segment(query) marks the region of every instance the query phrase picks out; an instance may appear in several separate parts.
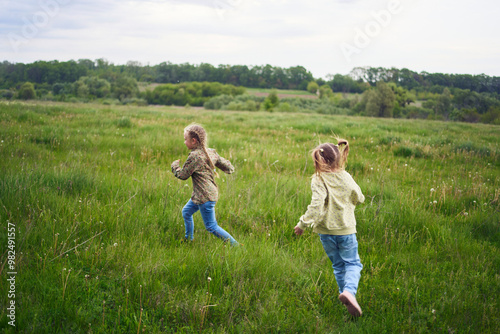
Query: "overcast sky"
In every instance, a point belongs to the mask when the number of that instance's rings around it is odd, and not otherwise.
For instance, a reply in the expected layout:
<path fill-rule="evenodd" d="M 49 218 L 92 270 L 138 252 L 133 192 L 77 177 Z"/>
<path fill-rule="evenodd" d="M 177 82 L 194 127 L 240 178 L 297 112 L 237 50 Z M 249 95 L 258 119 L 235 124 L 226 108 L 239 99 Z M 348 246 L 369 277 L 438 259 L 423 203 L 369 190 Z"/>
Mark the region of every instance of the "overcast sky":
<path fill-rule="evenodd" d="M 144 65 L 155 65 L 163 62 L 199 64 L 267 65 L 282 67 L 303 66 L 317 78 L 332 74 L 347 74 L 356 66 L 407 68 L 416 71 L 500 76 L 500 1 L 432 0 L 321 0 L 309 1 L 287 0 L 158 0 L 129 1 L 109 0 L 36 0 L 6 1 L 0 0 L 0 61 L 29 63 L 39 60 L 71 60 L 104 58 L 115 64 L 125 64 L 129 61 L 137 61 Z"/>

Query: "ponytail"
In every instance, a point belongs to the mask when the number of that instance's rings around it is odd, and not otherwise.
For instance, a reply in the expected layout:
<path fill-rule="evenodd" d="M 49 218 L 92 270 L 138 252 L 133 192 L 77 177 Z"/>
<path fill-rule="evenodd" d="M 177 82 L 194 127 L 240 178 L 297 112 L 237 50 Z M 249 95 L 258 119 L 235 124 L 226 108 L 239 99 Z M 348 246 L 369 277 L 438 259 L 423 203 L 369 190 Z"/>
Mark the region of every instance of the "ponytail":
<path fill-rule="evenodd" d="M 202 148 L 207 158 L 207 161 L 209 165 L 211 170 L 218 179 L 219 175 L 216 170 L 216 168 L 207 150 L 208 141 L 207 134 L 205 130 L 200 124 L 192 123 L 183 130 L 188 132 L 190 137 L 196 139 L 198 143 L 197 145 Z"/>
<path fill-rule="evenodd" d="M 349 152 L 349 144 L 347 140 L 338 138 L 337 137 L 339 149 L 341 145 L 344 146 L 342 150 L 338 150 L 341 152 L 341 160 L 339 166 L 339 167 L 344 168 L 347 161 L 347 159 Z"/>
<path fill-rule="evenodd" d="M 202 145 L 203 150 L 205 153 L 207 157 L 209 165 L 211 170 L 217 178 L 219 178 L 219 174 L 217 173 L 216 168 L 213 162 L 210 157 L 206 147 L 205 145 Z"/>

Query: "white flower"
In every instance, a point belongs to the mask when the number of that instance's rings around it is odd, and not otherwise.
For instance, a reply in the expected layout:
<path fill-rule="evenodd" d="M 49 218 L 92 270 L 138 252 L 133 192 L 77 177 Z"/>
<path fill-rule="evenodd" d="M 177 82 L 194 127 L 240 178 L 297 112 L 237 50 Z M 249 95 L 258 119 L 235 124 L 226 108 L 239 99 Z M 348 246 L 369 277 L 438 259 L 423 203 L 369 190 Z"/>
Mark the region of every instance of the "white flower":
<path fill-rule="evenodd" d="M 468 216 L 468 212 L 464 212 L 464 216 Z"/>
<path fill-rule="evenodd" d="M 436 312 L 434 308 L 432 311 L 432 314 L 436 314 L 434 313 Z"/>
<path fill-rule="evenodd" d="M 212 277 L 209 277 L 207 279 L 209 283 L 212 279 L 210 278 Z"/>
<path fill-rule="evenodd" d="M 431 192 L 435 192 L 435 189 L 433 188 L 430 189 Z"/>
<path fill-rule="evenodd" d="M 434 199 L 433 204 L 437 204 L 437 201 L 435 200 Z"/>
<path fill-rule="evenodd" d="M 116 244 L 115 242 L 113 246 L 115 247 L 118 246 L 117 242 Z"/>

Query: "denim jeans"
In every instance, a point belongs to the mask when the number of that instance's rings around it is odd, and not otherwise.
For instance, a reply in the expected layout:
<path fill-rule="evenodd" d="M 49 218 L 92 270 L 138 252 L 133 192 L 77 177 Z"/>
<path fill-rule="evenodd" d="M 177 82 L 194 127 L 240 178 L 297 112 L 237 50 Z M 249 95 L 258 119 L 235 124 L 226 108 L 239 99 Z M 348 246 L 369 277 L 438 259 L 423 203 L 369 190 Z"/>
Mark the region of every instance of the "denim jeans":
<path fill-rule="evenodd" d="M 363 267 L 358 254 L 358 243 L 355 234 L 345 235 L 333 235 L 319 234 L 324 249 L 331 262 L 339 289 L 339 294 L 346 290 L 350 292 L 354 297 L 356 294 L 360 278 L 360 273 Z"/>
<path fill-rule="evenodd" d="M 218 225 L 215 216 L 215 206 L 216 202 L 211 201 L 201 204 L 196 204 L 190 199 L 184 207 L 182 213 L 184 219 L 185 225 L 185 238 L 193 241 L 194 235 L 194 224 L 192 216 L 199 210 L 203 220 L 206 230 L 214 235 L 219 238 L 225 241 L 229 240 L 232 245 L 237 245 L 238 243 L 232 236 Z"/>

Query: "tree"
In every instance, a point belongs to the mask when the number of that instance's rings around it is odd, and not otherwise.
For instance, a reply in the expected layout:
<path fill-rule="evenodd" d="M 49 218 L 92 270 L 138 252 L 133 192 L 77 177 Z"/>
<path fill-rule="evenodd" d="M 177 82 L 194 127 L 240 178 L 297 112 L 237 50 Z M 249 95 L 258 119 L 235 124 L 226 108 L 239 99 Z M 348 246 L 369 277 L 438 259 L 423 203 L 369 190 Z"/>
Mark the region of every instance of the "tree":
<path fill-rule="evenodd" d="M 18 94 L 18 98 L 23 100 L 34 99 L 36 96 L 36 92 L 34 86 L 31 82 L 24 82 L 26 83 L 22 84 L 19 90 Z"/>
<path fill-rule="evenodd" d="M 395 99 L 395 95 L 391 89 L 387 84 L 382 81 L 378 81 L 376 87 L 376 89 L 368 91 L 367 101 L 366 108 L 367 115 L 371 116 L 380 117 L 392 117 Z"/>
<path fill-rule="evenodd" d="M 319 85 L 314 81 L 311 81 L 307 86 L 307 91 L 313 94 L 315 94 L 317 93 L 319 89 Z"/>
<path fill-rule="evenodd" d="M 404 107 L 415 101 L 415 96 L 409 92 L 404 88 L 395 84 L 394 82 L 391 82 L 387 84 L 391 89 L 393 92 L 397 103 L 400 107 Z"/>
<path fill-rule="evenodd" d="M 265 99 L 263 103 L 264 109 L 267 111 L 273 111 L 275 107 L 277 107 L 279 103 L 279 99 L 276 90 L 272 90 L 268 96 Z"/>
<path fill-rule="evenodd" d="M 437 100 L 435 104 L 435 108 L 436 114 L 442 115 L 445 119 L 447 119 L 450 111 L 451 109 L 451 101 L 452 99 L 450 91 L 447 87 L 446 87 L 441 95 Z"/>
<path fill-rule="evenodd" d="M 319 95 L 320 99 L 326 98 L 330 98 L 334 96 L 334 94 L 332 90 L 329 85 L 325 84 L 326 85 L 322 85 L 319 89 Z"/>
<path fill-rule="evenodd" d="M 135 97 L 139 91 L 136 79 L 126 76 L 121 75 L 111 86 L 112 94 L 117 98 L 122 99 L 128 98 Z"/>

